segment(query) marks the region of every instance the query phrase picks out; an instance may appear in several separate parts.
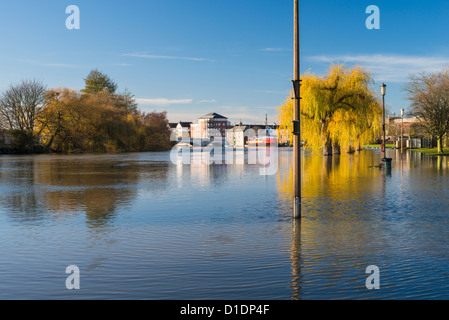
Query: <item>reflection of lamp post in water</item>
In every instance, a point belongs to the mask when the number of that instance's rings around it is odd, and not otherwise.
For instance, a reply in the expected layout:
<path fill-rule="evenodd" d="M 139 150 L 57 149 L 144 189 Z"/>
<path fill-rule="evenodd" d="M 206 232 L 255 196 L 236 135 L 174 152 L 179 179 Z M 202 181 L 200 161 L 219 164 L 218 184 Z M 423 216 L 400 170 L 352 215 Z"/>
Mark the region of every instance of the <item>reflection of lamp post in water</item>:
<path fill-rule="evenodd" d="M 391 169 L 391 158 L 386 158 L 386 132 L 385 113 L 385 100 L 386 88 L 386 84 L 384 83 L 383 82 L 381 86 L 381 90 L 383 105 L 383 156 L 382 161 L 385 162 L 385 166 L 387 169 Z"/>
<path fill-rule="evenodd" d="M 292 242 L 290 250 L 290 255 L 292 267 L 291 284 L 291 299 L 296 300 L 301 300 L 302 286 L 303 276 L 301 270 L 302 263 L 301 258 L 302 258 L 301 231 L 301 220 L 294 218 L 292 228 Z"/>

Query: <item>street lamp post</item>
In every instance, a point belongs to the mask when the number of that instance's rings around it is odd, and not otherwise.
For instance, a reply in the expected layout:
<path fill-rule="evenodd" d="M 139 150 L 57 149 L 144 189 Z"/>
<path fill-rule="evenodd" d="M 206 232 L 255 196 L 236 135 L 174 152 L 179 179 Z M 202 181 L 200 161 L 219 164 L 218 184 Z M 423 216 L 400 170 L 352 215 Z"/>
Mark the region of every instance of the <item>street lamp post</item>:
<path fill-rule="evenodd" d="M 382 145 L 383 155 L 383 159 L 387 158 L 386 157 L 386 123 L 385 104 L 386 85 L 385 83 L 382 83 L 381 87 L 381 91 L 383 104 L 383 138 Z"/>
<path fill-rule="evenodd" d="M 404 109 L 401 109 L 401 155 L 403 152 L 403 125 L 404 121 L 403 123 L 404 117 Z"/>
<path fill-rule="evenodd" d="M 294 91 L 293 133 L 294 159 L 294 181 L 293 218 L 301 218 L 301 154 L 300 152 L 301 148 L 300 125 L 300 88 L 301 84 L 300 75 L 300 55 L 299 32 L 299 0 L 294 0 L 294 77 L 293 81 Z"/>
<path fill-rule="evenodd" d="M 385 168 L 387 169 L 391 169 L 391 158 L 387 158 L 386 155 L 386 132 L 385 113 L 385 102 L 386 88 L 386 84 L 384 83 L 382 83 L 381 88 L 382 99 L 383 107 L 383 156 L 382 161 L 385 162 Z"/>

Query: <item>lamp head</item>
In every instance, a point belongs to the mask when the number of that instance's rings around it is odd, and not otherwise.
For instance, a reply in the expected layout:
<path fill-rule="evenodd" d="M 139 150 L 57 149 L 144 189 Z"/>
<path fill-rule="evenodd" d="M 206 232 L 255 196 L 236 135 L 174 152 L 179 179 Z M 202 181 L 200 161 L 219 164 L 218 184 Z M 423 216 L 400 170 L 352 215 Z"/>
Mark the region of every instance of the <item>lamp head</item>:
<path fill-rule="evenodd" d="M 386 85 L 385 83 L 381 83 L 383 84 L 379 87 L 381 87 L 381 92 L 382 96 L 385 96 L 386 92 Z"/>

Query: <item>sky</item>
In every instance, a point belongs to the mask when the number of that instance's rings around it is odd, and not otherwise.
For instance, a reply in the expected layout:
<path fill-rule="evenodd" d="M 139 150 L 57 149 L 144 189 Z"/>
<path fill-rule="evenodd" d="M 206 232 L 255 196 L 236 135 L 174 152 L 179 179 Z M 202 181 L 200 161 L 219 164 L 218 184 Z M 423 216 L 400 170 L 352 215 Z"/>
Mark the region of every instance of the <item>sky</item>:
<path fill-rule="evenodd" d="M 293 73 L 293 0 L 95 0 L 69 0 L 12 1 L 0 0 L 0 91 L 6 90 L 10 85 L 26 79 L 39 79 L 50 88 L 64 87 L 81 90 L 84 86 L 84 79 L 92 68 L 100 69 L 118 83 L 119 91 L 129 90 L 133 93 L 142 111 L 166 111 L 170 122 L 193 121 L 204 114 L 216 112 L 225 116 L 232 122 L 263 123 L 267 114 L 270 123 L 278 121 L 276 107 L 284 103 L 290 90 Z M 424 71 L 436 72 L 449 64 L 449 42 L 445 42 L 449 29 L 449 1 L 436 0 L 428 1 L 300 0 L 301 73 L 310 72 L 320 75 L 326 73 L 332 63 L 363 66 L 371 72 L 375 82 L 373 89 L 379 91 L 381 82 L 387 83 L 386 103 L 389 112 L 399 116 L 401 108 L 407 109 L 409 103 L 403 90 L 410 74 Z M 76 5 L 80 11 L 80 29 L 66 29 L 66 7 Z M 365 22 L 370 15 L 365 9 L 371 5 L 378 6 L 380 13 L 380 29 L 368 29 Z"/>

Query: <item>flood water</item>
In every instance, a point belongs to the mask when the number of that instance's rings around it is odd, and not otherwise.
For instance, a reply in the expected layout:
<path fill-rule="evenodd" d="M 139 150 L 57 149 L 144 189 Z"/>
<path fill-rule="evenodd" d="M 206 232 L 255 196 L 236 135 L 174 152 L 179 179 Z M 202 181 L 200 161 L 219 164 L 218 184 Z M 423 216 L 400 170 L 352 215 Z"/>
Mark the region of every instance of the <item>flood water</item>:
<path fill-rule="evenodd" d="M 243 164 L 172 164 L 169 153 L 150 153 L 107 155 L 72 155 L 0 156 L 0 299 L 282 299 L 449 299 L 449 170 L 447 157 L 428 157 L 418 153 L 389 150 L 387 156 L 394 158 L 391 173 L 375 167 L 382 157 L 380 150 L 365 150 L 357 154 L 327 157 L 305 154 L 302 161 L 303 179 L 303 216 L 300 222 L 292 220 L 292 151 L 284 150 L 279 153 L 279 168 L 275 175 L 261 176 L 257 165 Z M 74 264 L 80 268 L 80 290 L 67 290 L 65 268 Z M 380 290 L 367 290 L 365 268 L 374 264 L 380 268 Z"/>

